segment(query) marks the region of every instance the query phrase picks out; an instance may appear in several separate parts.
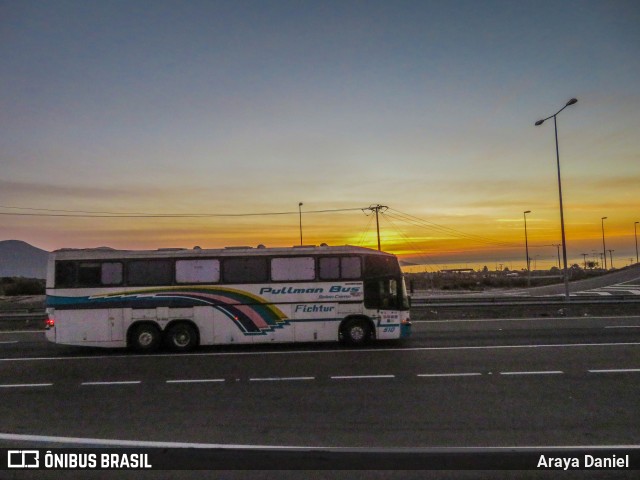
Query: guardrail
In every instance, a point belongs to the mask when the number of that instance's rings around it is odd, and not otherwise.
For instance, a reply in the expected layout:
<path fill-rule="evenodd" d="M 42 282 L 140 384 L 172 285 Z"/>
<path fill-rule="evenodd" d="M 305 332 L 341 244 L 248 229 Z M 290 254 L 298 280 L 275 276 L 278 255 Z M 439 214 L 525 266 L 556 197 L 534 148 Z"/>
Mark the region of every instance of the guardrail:
<path fill-rule="evenodd" d="M 636 303 L 640 304 L 640 296 L 624 295 L 610 295 L 601 297 L 585 296 L 572 296 L 568 303 L 564 296 L 544 297 L 461 297 L 444 298 L 442 297 L 426 298 L 413 298 L 411 303 L 412 307 L 431 307 L 458 306 L 462 305 L 473 306 L 511 306 L 518 305 L 522 306 L 533 305 L 571 305 L 600 304 L 632 304 Z"/>

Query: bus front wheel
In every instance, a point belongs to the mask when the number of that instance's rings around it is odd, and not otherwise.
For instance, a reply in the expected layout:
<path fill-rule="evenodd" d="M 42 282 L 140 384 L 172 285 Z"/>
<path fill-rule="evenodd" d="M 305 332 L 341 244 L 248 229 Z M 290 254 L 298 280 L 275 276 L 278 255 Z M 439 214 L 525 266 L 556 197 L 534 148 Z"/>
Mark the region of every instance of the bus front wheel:
<path fill-rule="evenodd" d="M 144 323 L 135 326 L 130 335 L 130 346 L 136 351 L 142 353 L 148 353 L 156 351 L 160 347 L 161 339 L 160 330 L 153 324 Z"/>
<path fill-rule="evenodd" d="M 345 324 L 342 331 L 342 337 L 345 342 L 352 345 L 362 345 L 367 343 L 371 337 L 371 328 L 369 322 L 363 319 L 352 319 Z"/>
<path fill-rule="evenodd" d="M 198 334 L 196 329 L 188 323 L 184 323 L 180 322 L 169 326 L 169 327 L 165 333 L 165 343 L 170 350 L 181 352 L 189 351 L 198 346 Z"/>

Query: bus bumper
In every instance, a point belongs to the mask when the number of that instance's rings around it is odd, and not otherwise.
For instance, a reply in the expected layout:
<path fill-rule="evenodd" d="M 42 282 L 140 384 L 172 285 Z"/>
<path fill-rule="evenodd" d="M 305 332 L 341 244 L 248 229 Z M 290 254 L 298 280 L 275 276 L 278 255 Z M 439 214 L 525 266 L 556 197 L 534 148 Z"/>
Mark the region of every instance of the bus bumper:
<path fill-rule="evenodd" d="M 411 334 L 411 329 L 412 325 L 410 321 L 406 320 L 401 323 L 400 329 L 400 338 L 408 338 Z"/>
<path fill-rule="evenodd" d="M 55 326 L 53 327 L 47 327 L 45 330 L 45 336 L 48 341 L 51 342 L 55 343 L 56 341 L 56 331 Z"/>

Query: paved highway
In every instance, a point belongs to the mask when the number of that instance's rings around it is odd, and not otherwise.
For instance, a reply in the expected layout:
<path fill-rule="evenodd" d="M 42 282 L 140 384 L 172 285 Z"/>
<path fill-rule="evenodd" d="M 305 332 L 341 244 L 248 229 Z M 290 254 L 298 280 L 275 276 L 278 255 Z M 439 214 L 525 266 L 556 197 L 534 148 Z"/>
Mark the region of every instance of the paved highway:
<path fill-rule="evenodd" d="M 126 352 L 58 346 L 46 343 L 42 332 L 5 332 L 0 335 L 0 442 L 12 445 L 12 434 L 64 444 L 64 437 L 169 442 L 192 442 L 241 445 L 381 447 L 451 446 L 640 445 L 640 317 L 560 318 L 468 321 L 416 322 L 410 341 L 353 349 L 334 344 L 312 345 L 278 345 L 244 348 L 203 348 L 192 354 L 133 355 Z"/>

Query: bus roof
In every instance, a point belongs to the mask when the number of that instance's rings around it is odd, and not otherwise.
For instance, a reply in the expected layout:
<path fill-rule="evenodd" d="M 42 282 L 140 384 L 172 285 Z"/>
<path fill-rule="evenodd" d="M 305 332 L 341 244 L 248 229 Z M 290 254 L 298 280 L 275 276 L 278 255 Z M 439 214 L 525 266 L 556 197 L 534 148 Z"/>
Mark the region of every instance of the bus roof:
<path fill-rule="evenodd" d="M 226 247 L 222 249 L 203 249 L 197 246 L 192 249 L 182 248 L 163 248 L 155 250 L 118 250 L 105 247 L 82 249 L 63 248 L 50 253 L 55 259 L 66 260 L 105 259 L 146 258 L 192 258 L 200 256 L 207 257 L 246 256 L 262 256 L 285 255 L 289 256 L 320 255 L 347 255 L 362 254 L 385 255 L 391 256 L 392 254 L 367 248 L 347 245 L 343 246 L 310 245 L 268 248 L 261 245 L 255 248 L 247 246 L 231 247 Z"/>

